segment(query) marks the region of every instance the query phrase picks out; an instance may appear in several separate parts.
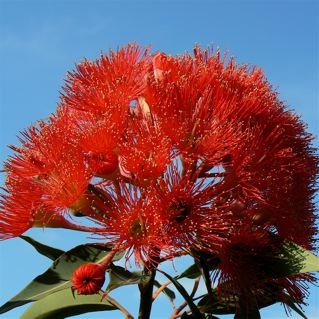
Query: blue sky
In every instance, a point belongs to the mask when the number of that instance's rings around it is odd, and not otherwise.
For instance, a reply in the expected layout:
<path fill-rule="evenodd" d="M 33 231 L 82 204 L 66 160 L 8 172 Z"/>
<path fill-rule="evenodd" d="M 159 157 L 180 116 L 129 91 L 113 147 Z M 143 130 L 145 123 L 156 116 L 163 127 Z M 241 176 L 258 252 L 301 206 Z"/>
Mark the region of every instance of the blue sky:
<path fill-rule="evenodd" d="M 236 57 L 238 62 L 258 65 L 264 69 L 269 80 L 280 93 L 280 97 L 308 123 L 310 132 L 319 136 L 319 2 L 306 0 L 252 1 L 235 0 L 231 1 L 176 0 L 166 1 L 112 1 L 82 0 L 32 1 L 0 0 L 0 161 L 4 160 L 11 152 L 5 145 L 17 143 L 17 133 L 37 120 L 43 118 L 55 110 L 60 88 L 67 71 L 83 58 L 97 58 L 100 53 L 134 41 L 142 45 L 151 45 L 153 50 L 174 54 L 190 51 L 196 43 L 203 46 L 214 45 Z M 17 238 L 0 243 L 0 305 L 10 298 L 34 277 L 45 270 L 50 264 L 45 258 L 35 255 L 31 247 Z M 29 234 L 46 243 L 66 249 L 85 241 L 86 237 L 65 232 L 54 232 L 47 230 L 32 230 Z M 319 288 L 312 288 L 308 306 L 305 311 L 309 319 L 319 319 Z M 126 300 L 129 309 L 137 309 L 133 299 L 136 292 L 130 289 L 116 292 L 119 299 Z M 276 319 L 285 318 L 285 311 L 277 306 L 262 311 L 263 318 Z M 163 309 L 169 307 L 162 298 L 154 309 L 152 319 L 168 318 Z M 24 308 L 19 308 L 0 317 L 7 319 L 17 319 Z M 90 318 L 107 318 L 106 314 L 90 314 Z M 114 313 L 109 313 L 111 318 L 122 318 Z M 89 318 L 86 314 L 76 318 Z"/>

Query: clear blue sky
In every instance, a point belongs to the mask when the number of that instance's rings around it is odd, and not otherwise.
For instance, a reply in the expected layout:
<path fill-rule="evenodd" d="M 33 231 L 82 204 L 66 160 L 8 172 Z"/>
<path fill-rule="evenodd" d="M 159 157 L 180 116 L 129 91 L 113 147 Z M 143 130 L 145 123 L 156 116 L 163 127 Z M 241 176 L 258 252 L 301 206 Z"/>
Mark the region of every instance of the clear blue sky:
<path fill-rule="evenodd" d="M 0 136 L 0 158 L 1 162 L 11 153 L 5 145 L 17 143 L 16 135 L 30 124 L 54 111 L 58 100 L 58 92 L 67 71 L 83 58 L 96 58 L 101 53 L 133 41 L 143 45 L 151 45 L 154 51 L 160 50 L 173 54 L 191 51 L 195 42 L 204 46 L 212 44 L 236 57 L 238 62 L 256 64 L 264 69 L 269 79 L 287 105 L 295 109 L 309 125 L 309 130 L 318 136 L 319 132 L 319 2 L 306 0 L 252 1 L 235 0 L 231 1 L 176 0 L 158 1 L 82 1 L 78 0 L 32 1 L 0 0 Z M 0 305 L 10 298 L 34 277 L 46 269 L 50 263 L 43 257 L 37 256 L 27 244 L 18 239 L 0 242 Z M 85 236 L 74 237 L 72 233 L 43 230 L 32 231 L 28 234 L 46 243 L 65 249 L 85 241 Z M 304 309 L 310 319 L 319 319 L 319 288 L 312 288 L 308 306 Z M 137 295 L 133 289 L 115 293 L 134 312 L 137 303 L 133 297 Z M 154 309 L 152 319 L 168 319 L 168 314 L 162 309 L 170 307 L 163 298 Z M 284 309 L 273 307 L 262 312 L 264 318 L 278 319 L 285 318 Z M 0 316 L 6 319 L 17 319 L 24 308 L 18 309 Z M 108 318 L 107 313 L 82 315 L 76 318 Z M 110 318 L 122 318 L 114 313 L 109 313 Z M 292 318 L 299 318 L 294 314 Z"/>

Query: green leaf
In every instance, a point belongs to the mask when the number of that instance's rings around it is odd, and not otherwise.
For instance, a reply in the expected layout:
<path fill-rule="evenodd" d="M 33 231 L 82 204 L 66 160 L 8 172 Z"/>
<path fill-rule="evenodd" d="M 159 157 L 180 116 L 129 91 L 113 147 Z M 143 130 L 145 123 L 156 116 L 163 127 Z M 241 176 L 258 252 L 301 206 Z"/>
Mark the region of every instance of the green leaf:
<path fill-rule="evenodd" d="M 290 241 L 284 241 L 279 249 L 278 254 L 272 255 L 255 256 L 258 260 L 260 265 L 264 265 L 265 278 L 281 278 L 289 276 L 294 275 L 310 272 L 314 272 L 319 271 L 319 258 L 309 251 L 294 243 Z"/>
<path fill-rule="evenodd" d="M 319 271 L 319 258 L 309 251 L 291 242 L 286 242 L 284 249 L 285 249 L 294 255 L 299 255 L 301 259 L 302 259 L 300 263 L 300 267 L 295 274 L 298 274 L 310 272 L 315 272 Z"/>
<path fill-rule="evenodd" d="M 20 238 L 24 240 L 30 244 L 41 254 L 51 259 L 51 260 L 55 260 L 62 255 L 65 251 L 55 248 L 48 246 L 37 241 L 28 236 L 21 235 Z"/>
<path fill-rule="evenodd" d="M 109 283 L 106 289 L 106 292 L 109 293 L 110 291 L 122 286 L 129 285 L 138 284 L 145 280 L 149 279 L 149 275 L 145 275 L 143 271 L 135 271 L 131 272 L 120 266 L 116 266 L 112 263 L 110 266 L 109 275 L 109 279 L 110 277 Z"/>
<path fill-rule="evenodd" d="M 193 264 L 184 271 L 179 275 L 175 277 L 175 279 L 179 279 L 184 278 L 194 279 L 200 276 L 201 275 L 201 271 L 197 265 L 195 264 Z"/>
<path fill-rule="evenodd" d="M 192 299 L 189 295 L 184 287 L 175 279 L 165 272 L 161 270 L 158 269 L 159 273 L 160 272 L 168 278 L 173 284 L 185 300 L 187 303 L 189 307 L 192 312 L 192 315 L 199 319 L 202 318 L 204 318 L 202 314 L 194 303 Z"/>
<path fill-rule="evenodd" d="M 80 245 L 63 254 L 57 259 L 54 262 L 50 268 L 42 274 L 34 279 L 20 292 L 17 295 L 0 307 L 0 314 L 8 311 L 12 309 L 33 301 L 39 300 L 55 292 L 72 287 L 71 279 L 74 270 L 84 263 L 91 262 L 97 262 L 103 259 L 110 251 L 113 247 L 102 245 L 89 244 L 87 245 Z M 123 257 L 123 253 L 115 255 L 114 260 L 118 260 Z"/>
<path fill-rule="evenodd" d="M 101 296 L 97 294 L 93 295 L 83 296 L 85 295 L 77 295 L 73 296 L 71 289 L 66 289 L 54 293 L 36 302 L 27 309 L 22 315 L 19 319 L 63 319 L 67 317 L 89 312 L 98 311 L 112 310 L 116 310 L 117 308 L 105 300 L 101 302 Z"/>
<path fill-rule="evenodd" d="M 207 272 L 216 269 L 220 263 L 216 256 L 206 254 L 202 252 L 196 252 L 196 259 L 194 256 L 195 262 L 195 263 L 189 267 L 179 275 L 175 277 L 175 279 L 179 279 L 184 278 L 194 279 L 202 275 L 202 269 L 204 265 L 204 267 L 206 271 L 207 276 Z M 200 256 L 200 260 L 199 261 L 198 256 Z"/>
<path fill-rule="evenodd" d="M 172 290 L 167 287 L 165 287 L 162 292 L 169 298 L 171 299 L 175 299 L 176 297 L 174 291 Z M 161 285 L 157 280 L 154 280 L 154 285 L 159 288 L 162 287 L 162 283 Z"/>
<path fill-rule="evenodd" d="M 260 280 L 277 279 L 289 276 L 310 272 L 319 271 L 319 258 L 310 252 L 290 241 L 282 241 L 276 248 L 277 252 L 272 250 L 256 253 L 252 251 L 248 252 L 242 256 L 246 258 L 245 262 L 250 265 L 251 269 L 254 269 L 256 272 L 261 274 Z"/>

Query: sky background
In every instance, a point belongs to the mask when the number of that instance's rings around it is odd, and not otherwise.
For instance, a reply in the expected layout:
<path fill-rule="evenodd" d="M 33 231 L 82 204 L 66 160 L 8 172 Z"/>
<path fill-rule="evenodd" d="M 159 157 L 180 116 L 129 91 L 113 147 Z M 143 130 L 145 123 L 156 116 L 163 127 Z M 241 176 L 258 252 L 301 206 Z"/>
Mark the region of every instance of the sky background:
<path fill-rule="evenodd" d="M 134 41 L 143 46 L 152 45 L 152 52 L 163 51 L 172 55 L 192 50 L 194 44 L 217 47 L 235 57 L 239 63 L 247 63 L 260 66 L 287 105 L 295 110 L 309 126 L 309 131 L 318 137 L 319 133 L 319 2 L 303 0 L 297 1 L 245 1 L 241 0 L 225 1 L 103 1 L 58 1 L 28 1 L 0 0 L 0 157 L 1 163 L 11 152 L 5 145 L 18 143 L 17 134 L 40 118 L 45 118 L 55 110 L 59 97 L 59 91 L 66 73 L 85 57 L 91 59 L 97 58 L 102 53 Z M 33 278 L 44 271 L 50 264 L 49 260 L 33 252 L 33 248 L 19 238 L 0 242 L 0 304 L 4 303 L 19 291 Z M 31 230 L 28 234 L 45 243 L 64 249 L 69 249 L 78 244 L 86 242 L 85 235 L 62 231 L 39 230 Z M 305 312 L 309 319 L 319 319 L 319 287 L 312 287 Z M 135 314 L 138 295 L 136 290 L 128 288 L 113 293 Z M 153 311 L 152 319 L 164 319 L 169 317 L 170 307 L 165 298 L 160 298 Z M 286 317 L 283 308 L 275 306 L 262 311 L 262 319 L 280 319 Z M 123 318 L 119 312 L 84 314 L 73 318 Z M 21 307 L 0 316 L 5 319 L 17 319 L 26 307 Z M 176 269 L 186 268 L 186 263 L 176 262 Z M 174 273 L 173 266 L 169 264 L 164 268 Z M 300 318 L 294 313 L 291 318 Z"/>

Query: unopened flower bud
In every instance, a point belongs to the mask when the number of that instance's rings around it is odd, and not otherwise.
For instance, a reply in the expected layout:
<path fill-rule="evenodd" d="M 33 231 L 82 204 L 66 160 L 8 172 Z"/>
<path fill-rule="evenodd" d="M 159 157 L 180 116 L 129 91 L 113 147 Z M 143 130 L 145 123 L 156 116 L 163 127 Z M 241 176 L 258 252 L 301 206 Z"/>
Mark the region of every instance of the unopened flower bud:
<path fill-rule="evenodd" d="M 103 285 L 105 280 L 105 272 L 103 268 L 98 264 L 92 263 L 88 263 L 82 265 L 76 269 L 73 273 L 72 282 L 73 284 L 72 289 L 77 291 L 78 295 L 89 295 L 98 293 Z"/>

